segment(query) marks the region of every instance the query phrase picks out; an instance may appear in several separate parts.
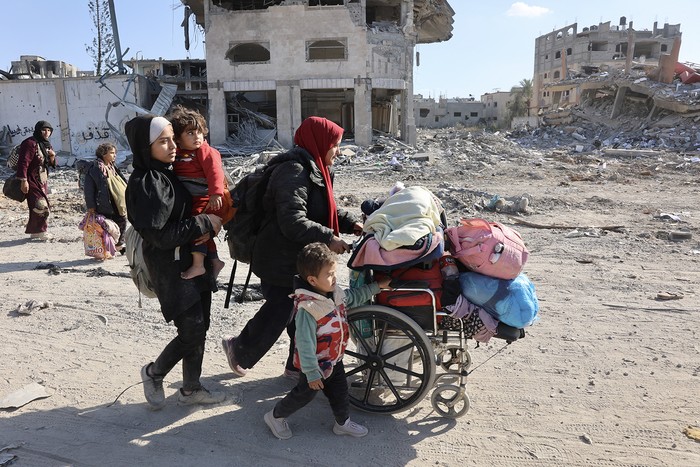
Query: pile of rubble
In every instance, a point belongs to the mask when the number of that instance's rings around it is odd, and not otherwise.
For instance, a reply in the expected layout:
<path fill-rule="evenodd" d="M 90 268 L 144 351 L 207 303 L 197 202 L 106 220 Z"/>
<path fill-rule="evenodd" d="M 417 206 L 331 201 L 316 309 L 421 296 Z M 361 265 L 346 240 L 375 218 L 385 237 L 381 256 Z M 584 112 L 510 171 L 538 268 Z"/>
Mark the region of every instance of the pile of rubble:
<path fill-rule="evenodd" d="M 568 147 L 578 152 L 612 149 L 647 149 L 696 154 L 700 151 L 700 82 L 685 84 L 678 78 L 673 84 L 665 84 L 648 78 L 649 70 L 639 69 L 626 76 L 619 70 L 606 71 L 583 77 L 576 77 L 563 82 L 582 86 L 580 105 L 566 105 L 542 115 L 543 126 L 535 129 L 521 128 L 508 135 L 518 142 L 528 147 L 546 147 L 559 146 Z"/>

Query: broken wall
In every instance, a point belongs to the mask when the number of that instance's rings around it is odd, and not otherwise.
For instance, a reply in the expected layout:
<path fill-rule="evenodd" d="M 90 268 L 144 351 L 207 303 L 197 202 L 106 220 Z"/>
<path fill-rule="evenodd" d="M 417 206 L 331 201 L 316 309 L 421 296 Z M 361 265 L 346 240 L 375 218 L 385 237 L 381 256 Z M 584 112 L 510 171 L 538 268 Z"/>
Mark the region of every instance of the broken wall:
<path fill-rule="evenodd" d="M 51 123 L 54 129 L 50 140 L 55 149 L 81 159 L 92 159 L 99 144 L 109 142 L 117 144 L 119 150 L 129 150 L 124 144 L 119 144 L 119 139 L 109 127 L 105 119 L 108 105 L 119 100 L 116 96 L 103 87 L 92 78 L 72 78 L 68 79 L 17 80 L 0 81 L 0 126 L 10 128 L 11 141 L 5 142 L 15 146 L 32 134 L 37 121 L 45 120 Z M 131 85 L 127 93 L 128 82 L 124 75 L 104 79 L 106 84 L 116 95 L 138 103 L 138 85 Z M 122 130 L 125 122 L 137 114 L 124 106 L 110 107 L 109 114 L 110 123 Z"/>

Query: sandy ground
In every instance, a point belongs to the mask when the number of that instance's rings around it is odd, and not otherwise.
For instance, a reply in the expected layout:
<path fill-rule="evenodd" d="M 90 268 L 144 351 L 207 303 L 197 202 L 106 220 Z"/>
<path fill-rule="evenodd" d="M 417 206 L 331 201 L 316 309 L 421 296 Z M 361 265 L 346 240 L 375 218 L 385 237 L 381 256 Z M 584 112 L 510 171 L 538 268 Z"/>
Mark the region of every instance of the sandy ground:
<path fill-rule="evenodd" d="M 442 418 L 432 409 L 429 397 L 407 412 L 386 416 L 353 410 L 351 417 L 369 428 L 371 434 L 362 439 L 334 436 L 328 402 L 322 396 L 289 419 L 295 437 L 285 442 L 272 437 L 262 417 L 293 385 L 281 376 L 287 340 L 284 336 L 246 378 L 233 378 L 219 343 L 221 335 L 238 332 L 261 304 L 258 300 L 224 309 L 224 290 L 214 295 L 213 318 L 203 369 L 204 385 L 227 393 L 226 402 L 212 407 L 180 407 L 175 403 L 181 375 L 175 370 L 166 379 L 167 406 L 161 412 L 148 411 L 139 382 L 139 367 L 153 359 L 175 332 L 162 318 L 156 300 L 145 299 L 139 309 L 137 292 L 129 277 L 125 256 L 99 263 L 83 255 L 81 233 L 77 227 L 84 209 L 74 170 L 61 169 L 50 179 L 54 209 L 49 228 L 55 239 L 47 243 L 28 241 L 23 233 L 27 207 L 0 196 L 0 294 L 2 298 L 0 398 L 38 382 L 50 395 L 17 408 L 0 409 L 0 458 L 18 466 L 227 465 L 298 465 L 695 466 L 700 465 L 700 444 L 684 434 L 684 427 L 700 425 L 700 280 L 699 179 L 697 167 L 679 168 L 676 155 L 619 160 L 552 150 L 522 150 L 502 139 L 488 144 L 492 153 L 477 159 L 464 150 L 465 136 L 451 135 L 444 141 L 433 140 L 422 149 L 433 156 L 433 163 L 407 164 L 402 172 L 392 171 L 383 159 L 339 165 L 335 191 L 342 204 L 356 210 L 361 200 L 384 193 L 397 180 L 429 187 L 445 199 L 451 220 L 478 215 L 517 226 L 532 253 L 525 271 L 536 285 L 541 307 L 541 321 L 527 329 L 527 337 L 508 346 L 499 339 L 477 348 L 469 341 L 474 370 L 467 382 L 472 409 L 458 420 Z M 528 193 L 530 203 L 527 221 L 556 228 L 538 228 L 515 224 L 506 213 L 480 213 L 473 206 L 495 194 L 508 198 Z M 16 308 L 30 299 L 51 304 L 20 315 Z M 670 241 L 667 233 L 681 229 L 692 233 L 691 240 Z M 227 280 L 232 262 L 228 261 L 219 282 Z M 621 230 L 596 230 L 591 227 L 623 226 Z"/>

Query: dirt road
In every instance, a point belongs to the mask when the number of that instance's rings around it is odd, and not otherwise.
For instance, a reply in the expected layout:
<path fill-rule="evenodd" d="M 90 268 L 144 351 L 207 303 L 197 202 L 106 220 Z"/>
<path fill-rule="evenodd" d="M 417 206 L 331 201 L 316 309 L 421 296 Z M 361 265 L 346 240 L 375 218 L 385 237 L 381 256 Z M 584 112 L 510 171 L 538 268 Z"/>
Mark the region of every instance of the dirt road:
<path fill-rule="evenodd" d="M 289 419 L 295 437 L 285 442 L 272 437 L 262 417 L 293 385 L 281 376 L 287 340 L 285 336 L 245 378 L 233 378 L 219 344 L 221 335 L 238 332 L 261 304 L 257 300 L 223 309 L 224 291 L 214 294 L 213 321 L 202 373 L 205 385 L 227 392 L 227 401 L 214 407 L 188 408 L 176 406 L 177 370 L 165 380 L 168 407 L 159 412 L 148 411 L 139 383 L 139 367 L 153 359 L 174 332 L 163 320 L 155 300 L 145 299 L 140 309 L 124 256 L 100 263 L 84 256 L 78 224 L 84 209 L 74 170 L 60 169 L 51 179 L 54 212 L 49 225 L 55 240 L 47 243 L 28 241 L 23 233 L 26 207 L 0 197 L 0 293 L 2 297 L 0 398 L 37 382 L 51 396 L 0 412 L 0 459 L 13 457 L 16 466 L 227 465 L 283 465 L 700 466 L 700 444 L 684 434 L 686 426 L 700 426 L 700 298 L 699 164 L 679 166 L 680 155 L 616 159 L 596 154 L 571 154 L 565 150 L 523 149 L 502 138 L 444 132 L 422 135 L 421 151 L 431 156 L 431 163 L 401 160 L 403 171 L 395 171 L 384 156 L 351 160 L 337 167 L 336 192 L 339 203 L 356 210 L 363 199 L 385 193 L 395 181 L 426 186 L 444 200 L 451 222 L 462 216 L 482 216 L 512 225 L 522 233 L 532 254 L 525 270 L 535 284 L 541 307 L 540 321 L 528 329 L 526 338 L 509 345 L 497 340 L 470 350 L 474 371 L 469 377 L 470 412 L 456 420 L 441 418 L 432 410 L 429 397 L 408 412 L 387 416 L 354 411 L 351 416 L 371 431 L 364 439 L 339 438 L 331 432 L 333 419 L 323 396 Z M 528 212 L 517 214 L 537 227 L 516 224 L 511 214 L 477 211 L 494 196 L 529 198 Z M 13 311 L 28 300 L 51 303 L 26 315 Z M 671 241 L 671 231 L 689 231 L 691 240 Z M 228 261 L 219 281 L 228 278 L 232 261 Z"/>

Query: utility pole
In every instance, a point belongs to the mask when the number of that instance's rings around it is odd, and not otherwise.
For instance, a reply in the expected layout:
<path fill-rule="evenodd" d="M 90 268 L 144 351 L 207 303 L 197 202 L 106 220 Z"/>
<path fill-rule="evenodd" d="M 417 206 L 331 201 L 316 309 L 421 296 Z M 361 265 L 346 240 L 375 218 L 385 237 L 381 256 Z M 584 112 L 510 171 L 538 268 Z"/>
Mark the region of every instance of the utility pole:
<path fill-rule="evenodd" d="M 115 47 L 116 56 L 117 64 L 117 69 L 118 73 L 122 74 L 126 74 L 126 70 L 123 64 L 119 37 L 116 17 L 114 4 L 114 0 L 108 0 L 109 9 L 110 13 L 110 17 L 112 25 L 112 31 Z"/>

